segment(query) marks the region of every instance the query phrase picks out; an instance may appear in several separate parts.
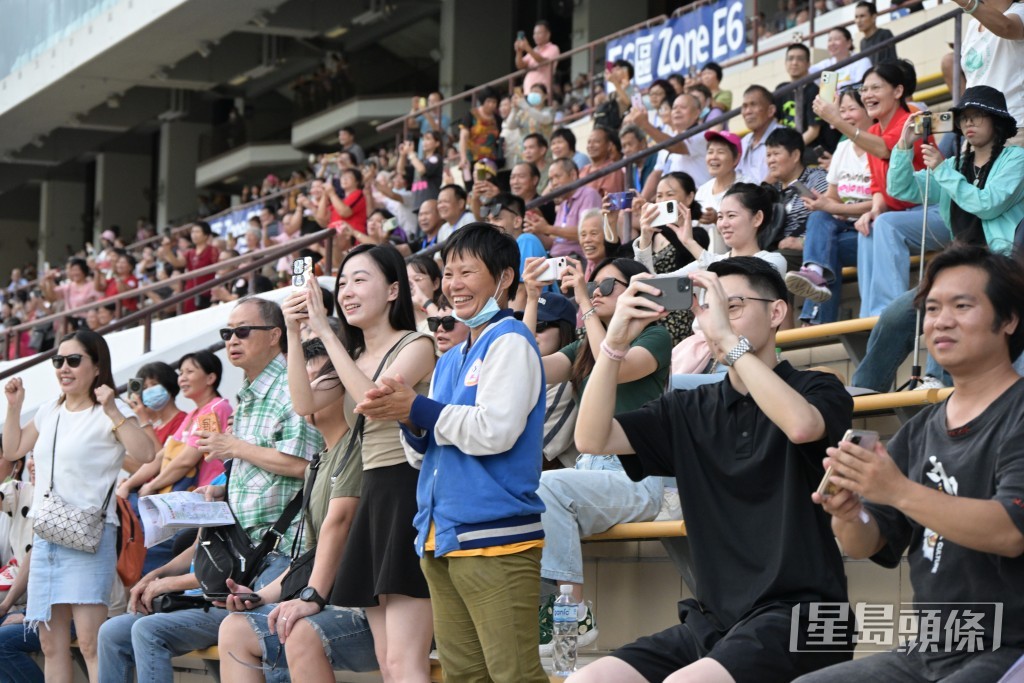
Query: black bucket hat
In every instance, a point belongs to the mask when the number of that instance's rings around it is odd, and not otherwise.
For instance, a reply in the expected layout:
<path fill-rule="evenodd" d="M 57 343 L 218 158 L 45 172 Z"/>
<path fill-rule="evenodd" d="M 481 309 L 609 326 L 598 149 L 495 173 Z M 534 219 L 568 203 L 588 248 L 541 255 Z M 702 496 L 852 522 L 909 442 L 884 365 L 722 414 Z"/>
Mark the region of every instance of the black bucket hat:
<path fill-rule="evenodd" d="M 962 114 L 966 109 L 976 109 L 982 111 L 995 118 L 1000 118 L 1006 121 L 1016 128 L 1019 122 L 1009 113 L 1003 93 L 989 86 L 979 85 L 966 89 L 959 103 L 950 110 L 954 113 L 954 123 L 956 130 L 960 129 L 959 119 Z"/>

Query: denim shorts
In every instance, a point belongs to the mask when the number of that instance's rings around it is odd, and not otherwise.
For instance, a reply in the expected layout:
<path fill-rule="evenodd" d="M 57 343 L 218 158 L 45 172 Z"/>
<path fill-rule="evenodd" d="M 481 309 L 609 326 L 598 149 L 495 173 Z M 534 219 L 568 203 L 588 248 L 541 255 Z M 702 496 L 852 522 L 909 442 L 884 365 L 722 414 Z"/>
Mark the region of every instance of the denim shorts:
<path fill-rule="evenodd" d="M 375 671 L 379 669 L 375 654 L 373 639 L 368 622 L 362 610 L 328 605 L 324 610 L 305 619 L 320 635 L 326 656 L 333 669 L 356 672 Z M 264 673 L 268 681 L 289 681 L 287 674 L 275 675 L 276 670 L 288 670 L 287 659 L 278 635 L 269 633 L 267 616 L 277 605 L 265 605 L 244 614 L 260 641 L 265 669 Z"/>
<path fill-rule="evenodd" d="M 38 536 L 34 535 L 30 564 L 30 576 L 26 617 L 26 627 L 36 629 L 40 623 L 47 624 L 51 617 L 51 606 L 58 604 L 102 604 L 108 606 L 116 571 L 116 525 L 109 523 L 105 524 L 101 541 L 95 553 L 84 552 L 46 541 Z"/>

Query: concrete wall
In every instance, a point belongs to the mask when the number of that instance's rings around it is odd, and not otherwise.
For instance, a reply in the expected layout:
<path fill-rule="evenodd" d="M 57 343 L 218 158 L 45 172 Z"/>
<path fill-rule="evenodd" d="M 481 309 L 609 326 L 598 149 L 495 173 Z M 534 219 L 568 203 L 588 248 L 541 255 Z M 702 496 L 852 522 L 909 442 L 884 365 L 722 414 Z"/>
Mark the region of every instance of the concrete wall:
<path fill-rule="evenodd" d="M 105 229 L 113 225 L 121 226 L 123 236 L 134 237 L 135 220 L 140 216 L 149 217 L 150 207 L 148 198 L 151 194 L 151 158 L 146 155 L 134 155 L 105 152 L 97 156 L 94 201 L 93 222 L 94 240 Z"/>
<path fill-rule="evenodd" d="M 86 238 L 84 227 L 88 210 L 86 206 L 86 187 L 85 182 L 48 180 L 42 183 L 40 199 L 39 262 L 49 261 L 53 264 L 61 263 L 67 258 L 69 246 L 72 252 L 81 249 Z"/>

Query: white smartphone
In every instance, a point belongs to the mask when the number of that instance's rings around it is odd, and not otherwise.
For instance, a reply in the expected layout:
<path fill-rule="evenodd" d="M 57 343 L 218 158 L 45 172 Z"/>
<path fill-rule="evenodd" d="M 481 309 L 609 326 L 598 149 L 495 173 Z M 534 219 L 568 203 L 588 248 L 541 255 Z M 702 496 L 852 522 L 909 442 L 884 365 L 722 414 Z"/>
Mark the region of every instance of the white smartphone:
<path fill-rule="evenodd" d="M 312 275 L 313 266 L 311 257 L 298 258 L 294 260 L 292 266 L 292 283 L 293 287 L 303 287 Z"/>
<path fill-rule="evenodd" d="M 546 258 L 546 268 L 540 275 L 539 280 L 543 282 L 553 282 L 560 279 L 567 265 L 567 259 L 563 257 Z"/>
<path fill-rule="evenodd" d="M 634 93 L 631 98 L 631 107 L 640 110 L 644 110 L 646 109 L 644 105 L 642 96 L 638 93 Z"/>
<path fill-rule="evenodd" d="M 830 103 L 834 102 L 838 81 L 838 73 L 831 71 L 823 71 L 821 74 L 819 94 L 823 101 Z"/>
<path fill-rule="evenodd" d="M 658 215 L 652 223 L 652 227 L 664 226 L 678 221 L 679 217 L 679 212 L 678 203 L 673 200 L 663 202 L 659 202 L 655 205 L 660 209 Z"/>

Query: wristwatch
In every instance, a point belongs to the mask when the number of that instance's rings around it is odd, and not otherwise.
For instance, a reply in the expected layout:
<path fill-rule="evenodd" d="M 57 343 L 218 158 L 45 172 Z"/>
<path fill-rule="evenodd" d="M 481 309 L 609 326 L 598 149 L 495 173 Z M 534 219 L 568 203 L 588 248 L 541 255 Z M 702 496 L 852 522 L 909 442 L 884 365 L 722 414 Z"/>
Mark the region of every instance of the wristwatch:
<path fill-rule="evenodd" d="M 300 591 L 298 598 L 305 602 L 311 602 L 317 604 L 320 609 L 323 610 L 326 604 L 326 600 L 319 594 L 315 588 L 311 586 L 307 586 Z"/>
<path fill-rule="evenodd" d="M 740 336 L 737 344 L 729 351 L 727 353 L 723 361 L 725 365 L 730 367 L 743 355 L 754 350 L 748 339 L 744 336 Z"/>

